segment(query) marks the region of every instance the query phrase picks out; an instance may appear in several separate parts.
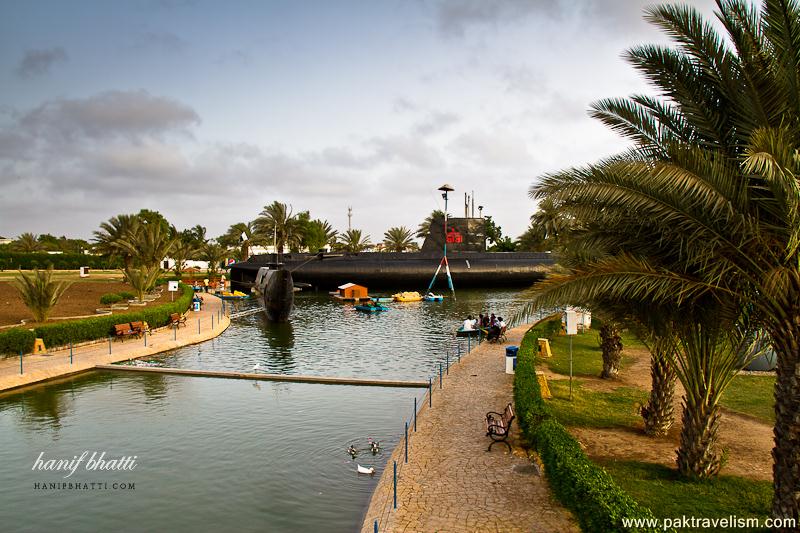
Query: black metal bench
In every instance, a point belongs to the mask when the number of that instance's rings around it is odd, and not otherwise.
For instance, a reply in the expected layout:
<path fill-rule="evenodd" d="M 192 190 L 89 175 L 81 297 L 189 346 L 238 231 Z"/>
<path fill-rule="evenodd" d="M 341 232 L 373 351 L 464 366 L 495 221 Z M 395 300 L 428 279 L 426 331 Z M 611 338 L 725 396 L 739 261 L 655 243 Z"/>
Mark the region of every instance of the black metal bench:
<path fill-rule="evenodd" d="M 506 440 L 510 432 L 511 424 L 515 417 L 514 411 L 511 403 L 509 403 L 502 413 L 496 412 L 488 412 L 486 416 L 487 430 L 487 436 L 491 436 L 492 442 L 486 451 L 490 451 L 494 443 L 499 442 L 506 444 L 511 453 L 511 446 Z"/>

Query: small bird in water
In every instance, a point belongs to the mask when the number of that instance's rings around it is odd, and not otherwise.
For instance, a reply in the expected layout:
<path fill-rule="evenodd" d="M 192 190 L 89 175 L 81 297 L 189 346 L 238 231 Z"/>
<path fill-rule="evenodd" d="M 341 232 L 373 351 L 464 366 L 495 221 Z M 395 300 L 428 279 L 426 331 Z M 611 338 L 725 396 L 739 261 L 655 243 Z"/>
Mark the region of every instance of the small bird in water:
<path fill-rule="evenodd" d="M 374 456 L 376 454 L 380 451 L 380 443 L 377 441 L 371 439 L 373 438 L 368 438 L 369 446 L 370 444 L 370 449 Z"/>
<path fill-rule="evenodd" d="M 365 468 L 367 467 L 362 467 L 361 465 L 357 465 L 357 472 L 360 474 L 367 474 L 371 475 L 375 473 L 375 468 L 373 467 Z"/>
<path fill-rule="evenodd" d="M 347 451 L 354 460 L 357 455 L 358 455 L 358 450 L 352 445 L 350 445 Z"/>
<path fill-rule="evenodd" d="M 260 369 L 260 363 L 256 363 L 252 368 L 253 371 L 256 371 Z"/>

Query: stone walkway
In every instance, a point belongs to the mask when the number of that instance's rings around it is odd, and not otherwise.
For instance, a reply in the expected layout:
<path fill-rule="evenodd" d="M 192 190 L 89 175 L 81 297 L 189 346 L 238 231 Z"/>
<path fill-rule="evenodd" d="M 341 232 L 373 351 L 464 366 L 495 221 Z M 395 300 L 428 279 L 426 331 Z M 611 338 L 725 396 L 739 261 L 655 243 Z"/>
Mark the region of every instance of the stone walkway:
<path fill-rule="evenodd" d="M 222 300 L 210 294 L 203 294 L 205 303 L 201 312 L 188 311 L 186 326 L 182 326 L 175 330 L 169 326 L 155 330 L 151 335 L 147 335 L 146 344 L 144 339 L 129 338 L 123 341 L 115 340 L 111 341 L 111 354 L 109 354 L 109 342 L 105 339 L 101 341 L 81 345 L 73 348 L 73 358 L 70 364 L 70 349 L 65 349 L 51 352 L 45 355 L 27 355 L 23 357 L 23 373 L 20 375 L 20 362 L 18 357 L 12 357 L 0 360 L 0 391 L 11 389 L 91 369 L 98 364 L 107 364 L 149 356 L 180 347 L 205 341 L 215 337 L 222 333 L 230 323 L 229 318 L 220 312 L 222 308 Z"/>
<path fill-rule="evenodd" d="M 554 500 L 546 481 L 522 449 L 517 421 L 511 436 L 512 453 L 501 443 L 494 445 L 490 453 L 486 451 L 491 439 L 486 436 L 485 415 L 487 411 L 501 411 L 513 398 L 513 376 L 504 373 L 506 345 L 519 345 L 527 326 L 509 331 L 507 344 L 502 345 L 482 344 L 450 369 L 449 375 L 445 376 L 443 389 L 434 384 L 432 408 L 428 409 L 427 396 L 418 416 L 418 431 L 409 430 L 409 462 L 404 464 L 404 448 L 402 440 L 394 451 L 374 492 L 362 526 L 362 533 L 371 533 L 377 519 L 380 532 L 575 532 L 580 530 L 571 514 Z M 398 463 L 398 509 L 393 509 L 393 460 Z"/>

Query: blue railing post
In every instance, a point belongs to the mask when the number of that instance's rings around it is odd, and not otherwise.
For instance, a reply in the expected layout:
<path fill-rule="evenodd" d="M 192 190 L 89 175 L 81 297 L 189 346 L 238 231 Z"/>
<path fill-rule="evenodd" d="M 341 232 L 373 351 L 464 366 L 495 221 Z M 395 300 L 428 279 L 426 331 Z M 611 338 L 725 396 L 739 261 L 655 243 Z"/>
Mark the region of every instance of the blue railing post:
<path fill-rule="evenodd" d="M 73 347 L 72 342 L 69 343 L 70 349 L 70 364 L 73 364 Z"/>
<path fill-rule="evenodd" d="M 414 430 L 416 433 L 417 429 L 417 399 L 415 396 L 414 401 Z"/>
<path fill-rule="evenodd" d="M 111 341 L 112 343 L 112 338 L 109 336 L 108 338 L 109 356 L 112 352 L 112 348 Z"/>
<path fill-rule="evenodd" d="M 397 463 L 398 462 L 394 461 L 393 466 L 394 470 L 393 479 L 393 489 L 394 494 L 393 501 L 394 509 L 398 508 L 397 507 Z"/>
<path fill-rule="evenodd" d="M 432 407 L 432 379 L 433 378 L 429 377 L 429 407 Z"/>
<path fill-rule="evenodd" d="M 378 523 L 377 518 L 374 522 L 374 533 L 378 533 Z"/>
<path fill-rule="evenodd" d="M 20 359 L 20 375 L 24 374 L 23 373 L 23 354 L 21 349 L 19 353 Z"/>
<path fill-rule="evenodd" d="M 467 337 L 468 339 L 468 353 L 471 352 L 471 336 L 469 333 Z"/>
<path fill-rule="evenodd" d="M 440 361 L 439 366 L 439 372 L 440 390 L 442 387 L 442 364 Z"/>
<path fill-rule="evenodd" d="M 446 372 L 449 376 L 449 351 L 447 351 L 446 354 Z"/>
<path fill-rule="evenodd" d="M 408 463 L 408 423 L 406 420 L 405 425 L 405 463 Z"/>
<path fill-rule="evenodd" d="M 458 358 L 458 359 L 460 363 L 461 354 L 461 350 L 460 343 L 457 344 Z"/>
<path fill-rule="evenodd" d="M 201 332 L 201 320 L 202 319 L 198 318 L 198 334 L 202 333 Z"/>

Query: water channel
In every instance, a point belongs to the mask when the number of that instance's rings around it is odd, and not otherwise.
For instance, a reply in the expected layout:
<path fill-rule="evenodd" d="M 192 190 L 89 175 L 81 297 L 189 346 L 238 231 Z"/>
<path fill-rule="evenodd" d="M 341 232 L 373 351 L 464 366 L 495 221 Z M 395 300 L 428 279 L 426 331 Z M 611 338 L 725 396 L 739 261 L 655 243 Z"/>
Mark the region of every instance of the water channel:
<path fill-rule="evenodd" d="M 0 523 L 5 531 L 95 531 L 215 531 L 234 528 L 240 531 L 355 531 L 359 526 L 372 492 L 393 446 L 402 439 L 404 421 L 412 417 L 414 396 L 421 400 L 426 390 L 280 383 L 93 372 L 0 397 L 0 502 Z M 448 347 L 455 358 L 454 331 L 465 315 L 486 310 L 507 316 L 515 306 L 516 291 L 464 290 L 455 302 L 390 304 L 391 310 L 372 317 L 319 293 L 298 294 L 292 324 L 268 324 L 259 313 L 235 321 L 222 336 L 202 344 L 182 348 L 158 357 L 167 365 L 188 368 L 249 371 L 258 363 L 262 372 L 424 380 L 435 375 Z M 31 471 L 36 459 L 71 459 L 84 451 L 106 453 L 106 458 L 137 456 L 134 471 L 85 471 L 83 464 L 67 479 L 68 472 Z M 345 452 L 349 444 L 365 449 L 368 436 L 381 441 L 384 450 L 376 455 L 363 451 L 355 461 Z M 98 483 L 96 490 L 41 488 L 66 483 Z M 377 468 L 373 477 L 356 474 L 356 463 Z M 134 484 L 135 489 L 113 489 L 113 483 Z"/>

